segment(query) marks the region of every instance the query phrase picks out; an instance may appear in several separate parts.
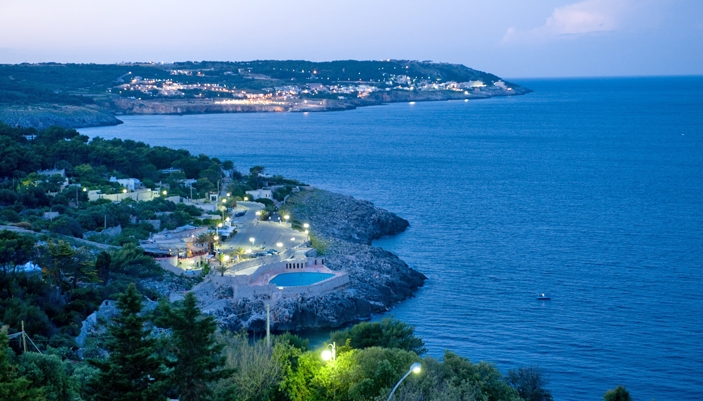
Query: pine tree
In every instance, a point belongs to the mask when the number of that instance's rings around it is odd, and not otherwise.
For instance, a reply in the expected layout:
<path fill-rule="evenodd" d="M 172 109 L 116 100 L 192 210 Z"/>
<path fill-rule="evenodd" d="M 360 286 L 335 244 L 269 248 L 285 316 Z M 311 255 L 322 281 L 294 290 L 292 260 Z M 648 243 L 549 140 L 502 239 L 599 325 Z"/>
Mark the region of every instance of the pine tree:
<path fill-rule="evenodd" d="M 17 367 L 12 365 L 9 360 L 8 352 L 12 352 L 8 348 L 9 340 L 7 333 L 7 328 L 3 327 L 0 331 L 0 400 L 27 401 L 41 401 L 45 400 L 41 389 L 32 388 L 32 383 L 24 377 L 17 377 Z"/>
<path fill-rule="evenodd" d="M 109 253 L 104 251 L 97 255 L 95 265 L 96 271 L 97 269 L 98 278 L 103 284 L 107 284 L 109 280 L 110 276 L 110 271 L 111 257 Z"/>
<path fill-rule="evenodd" d="M 171 376 L 173 388 L 177 391 L 180 401 L 190 401 L 211 400 L 213 396 L 208 384 L 232 374 L 231 370 L 223 369 L 225 358 L 221 353 L 223 345 L 217 343 L 214 336 L 217 326 L 213 317 L 202 315 L 197 305 L 197 299 L 193 293 L 187 293 L 182 304 L 175 308 L 165 307 L 163 323 L 172 329 L 172 340 L 173 360 L 166 365 L 173 369 Z"/>
<path fill-rule="evenodd" d="M 101 371 L 90 385 L 96 401 L 144 401 L 163 400 L 162 391 L 164 380 L 161 360 L 156 354 L 156 340 L 150 337 L 150 330 L 144 328 L 144 318 L 139 315 L 142 308 L 141 294 L 137 291 L 136 287 L 132 282 L 118 300 L 119 315 L 109 329 L 110 336 L 107 346 L 110 354 L 106 361 L 90 361 Z"/>

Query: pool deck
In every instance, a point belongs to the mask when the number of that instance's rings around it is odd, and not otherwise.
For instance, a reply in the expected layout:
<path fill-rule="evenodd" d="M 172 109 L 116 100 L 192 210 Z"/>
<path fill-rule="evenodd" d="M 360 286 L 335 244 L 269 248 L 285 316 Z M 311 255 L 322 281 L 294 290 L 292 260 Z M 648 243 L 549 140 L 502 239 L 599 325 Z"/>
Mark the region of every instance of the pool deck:
<path fill-rule="evenodd" d="M 253 281 L 249 284 L 253 286 L 269 285 L 269 281 L 274 277 L 280 274 L 297 272 L 298 273 L 306 272 L 313 273 L 311 272 L 320 273 L 328 273 L 336 275 L 330 278 L 319 281 L 322 282 L 337 276 L 345 273 L 341 272 L 337 272 L 333 271 L 322 265 L 315 265 L 311 266 L 307 266 L 303 269 L 287 270 L 279 270 L 267 273 L 258 277 Z M 316 284 L 318 283 L 308 284 L 307 286 Z"/>

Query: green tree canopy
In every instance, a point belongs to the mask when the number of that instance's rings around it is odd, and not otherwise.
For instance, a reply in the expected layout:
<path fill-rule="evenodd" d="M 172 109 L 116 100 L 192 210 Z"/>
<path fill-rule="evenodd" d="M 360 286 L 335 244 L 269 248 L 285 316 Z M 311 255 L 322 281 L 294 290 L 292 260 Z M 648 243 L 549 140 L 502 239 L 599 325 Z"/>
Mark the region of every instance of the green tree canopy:
<path fill-rule="evenodd" d="M 419 355 L 423 354 L 426 350 L 422 339 L 414 335 L 414 327 L 392 317 L 382 319 L 380 322 L 363 322 L 344 330 L 331 333 L 330 340 L 335 342 L 339 345 L 344 345 L 348 343 L 349 346 L 356 349 L 361 349 L 370 347 L 397 348 L 414 352 Z"/>
<path fill-rule="evenodd" d="M 162 394 L 164 382 L 164 373 L 161 359 L 156 353 L 156 341 L 151 335 L 151 330 L 145 327 L 145 319 L 140 315 L 142 308 L 142 296 L 137 289 L 132 282 L 118 300 L 118 306 L 120 313 L 109 328 L 109 338 L 107 342 L 109 356 L 105 361 L 90 360 L 100 371 L 96 377 L 90 384 L 94 400 L 99 401 L 148 401 L 165 399 Z"/>
<path fill-rule="evenodd" d="M 172 357 L 165 364 L 172 370 L 169 380 L 169 387 L 175 390 L 180 401 L 196 401 L 212 399 L 213 393 L 209 384 L 227 376 L 231 374 L 231 370 L 223 369 L 225 359 L 221 352 L 224 345 L 218 343 L 215 338 L 217 324 L 212 316 L 203 315 L 197 305 L 197 300 L 193 292 L 188 292 L 183 301 L 174 307 L 164 304 L 160 305 L 162 316 L 159 323 L 171 329 L 170 351 Z"/>
<path fill-rule="evenodd" d="M 0 400 L 35 401 L 43 401 L 45 398 L 41 389 L 32 385 L 32 382 L 26 378 L 18 375 L 18 367 L 10 363 L 9 356 L 12 351 L 8 348 L 9 340 L 7 333 L 7 326 L 0 328 Z"/>

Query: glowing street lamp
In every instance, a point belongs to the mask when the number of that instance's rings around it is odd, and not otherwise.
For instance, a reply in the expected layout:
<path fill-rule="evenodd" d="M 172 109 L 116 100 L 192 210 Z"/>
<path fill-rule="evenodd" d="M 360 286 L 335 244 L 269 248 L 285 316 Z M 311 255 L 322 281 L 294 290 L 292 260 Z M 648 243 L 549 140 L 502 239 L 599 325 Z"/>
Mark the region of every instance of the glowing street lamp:
<path fill-rule="evenodd" d="M 403 381 L 405 379 L 412 373 L 418 374 L 421 370 L 421 364 L 418 362 L 414 363 L 413 363 L 408 371 L 397 383 L 390 394 L 387 400 L 388 401 L 390 401 L 394 393 L 399 386 Z"/>
<path fill-rule="evenodd" d="M 248 197 L 246 195 L 243 199 L 244 201 L 248 201 Z"/>
<path fill-rule="evenodd" d="M 290 217 L 287 213 L 284 217 L 286 223 L 288 223 L 288 221 L 290 218 Z"/>
<path fill-rule="evenodd" d="M 250 248 L 253 252 L 253 247 L 255 242 L 255 238 L 254 237 L 250 237 L 249 240 L 251 242 L 251 246 Z"/>
<path fill-rule="evenodd" d="M 163 196 L 166 196 L 168 192 L 165 190 L 163 190 L 162 193 Z"/>
<path fill-rule="evenodd" d="M 277 242 L 276 245 L 278 247 L 283 247 L 283 243 L 281 242 Z"/>
<path fill-rule="evenodd" d="M 330 349 L 327 349 L 323 350 L 321 354 L 321 358 L 325 361 L 327 361 L 331 360 L 336 361 L 336 344 L 334 341 L 333 343 L 326 346 Z"/>

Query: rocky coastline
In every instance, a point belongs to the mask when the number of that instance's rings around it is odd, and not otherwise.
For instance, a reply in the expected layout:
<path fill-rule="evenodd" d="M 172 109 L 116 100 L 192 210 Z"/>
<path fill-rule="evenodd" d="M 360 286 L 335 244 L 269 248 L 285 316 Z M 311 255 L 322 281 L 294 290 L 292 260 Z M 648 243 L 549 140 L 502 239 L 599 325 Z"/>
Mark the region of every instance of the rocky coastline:
<path fill-rule="evenodd" d="M 271 301 L 272 329 L 278 331 L 293 331 L 317 328 L 334 328 L 356 321 L 369 318 L 372 314 L 384 312 L 397 303 L 412 296 L 417 289 L 422 286 L 426 278 L 423 274 L 414 270 L 394 254 L 371 245 L 372 240 L 383 236 L 397 234 L 405 230 L 409 225 L 407 221 L 366 201 L 322 190 L 301 191 L 290 197 L 285 208 L 296 219 L 309 222 L 312 228 L 313 241 L 331 270 L 348 272 L 350 280 L 349 288 L 317 295 L 301 294 L 294 298 L 269 299 L 261 298 L 233 299 L 226 288 L 218 288 L 206 282 L 194 288 L 204 312 L 213 315 L 222 326 L 231 330 L 245 329 L 259 332 L 265 330 L 265 304 Z"/>
<path fill-rule="evenodd" d="M 282 112 L 318 112 L 351 110 L 361 107 L 403 102 L 443 101 L 452 100 L 475 100 L 501 96 L 513 96 L 526 94 L 532 91 L 522 87 L 516 87 L 509 90 L 496 87 L 473 92 L 467 95 L 463 92 L 449 91 L 416 91 L 396 90 L 388 92 L 375 92 L 366 97 L 342 99 L 322 99 L 318 101 L 306 101 L 302 99 L 294 99 L 283 102 L 268 104 L 230 104 L 212 98 L 200 99 L 160 99 L 152 100 L 132 99 L 115 96 L 91 106 L 75 106 L 45 105 L 0 107 L 0 121 L 12 126 L 27 127 L 43 129 L 53 125 L 71 128 L 117 125 L 123 123 L 117 117 L 121 115 L 176 115 L 199 114 Z"/>
<path fill-rule="evenodd" d="M 52 126 L 59 126 L 69 128 L 76 128 L 102 126 L 109 126 L 123 124 L 111 112 L 100 107 L 44 105 L 36 105 L 34 106 L 12 106 L 4 108 L 0 107 L 0 120 L 6 124 L 15 127 L 33 127 L 40 130 Z"/>

